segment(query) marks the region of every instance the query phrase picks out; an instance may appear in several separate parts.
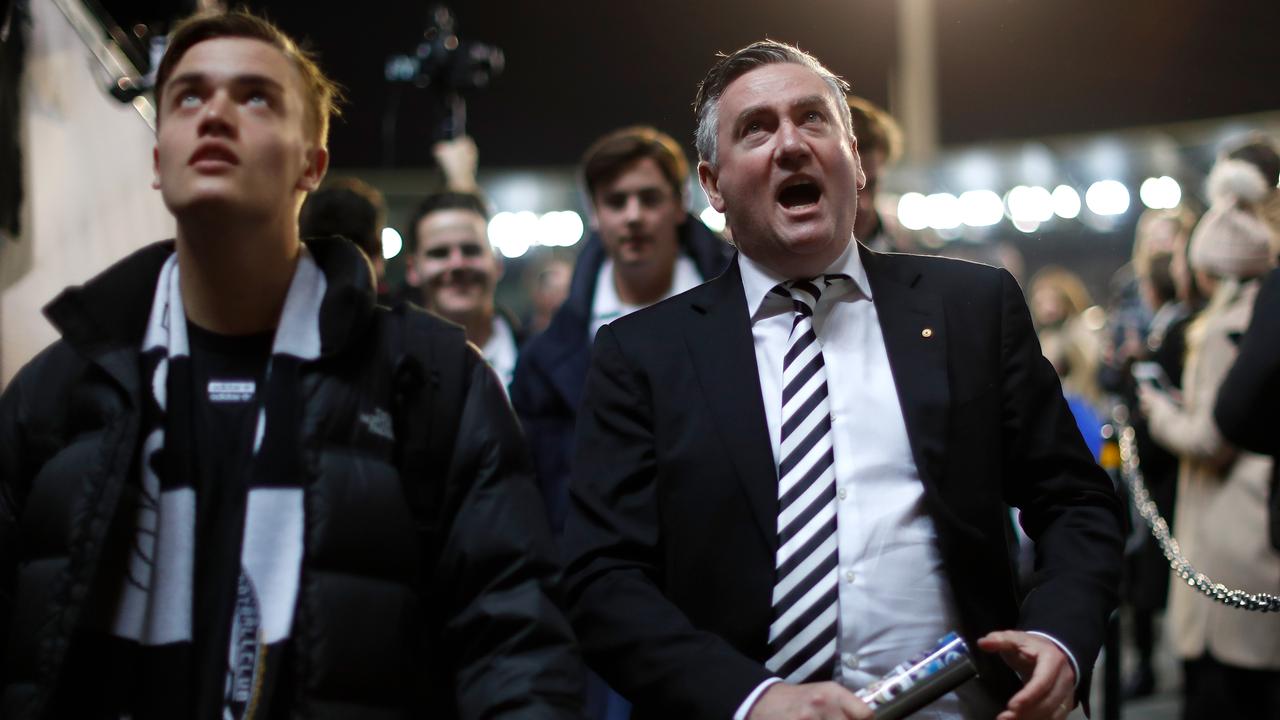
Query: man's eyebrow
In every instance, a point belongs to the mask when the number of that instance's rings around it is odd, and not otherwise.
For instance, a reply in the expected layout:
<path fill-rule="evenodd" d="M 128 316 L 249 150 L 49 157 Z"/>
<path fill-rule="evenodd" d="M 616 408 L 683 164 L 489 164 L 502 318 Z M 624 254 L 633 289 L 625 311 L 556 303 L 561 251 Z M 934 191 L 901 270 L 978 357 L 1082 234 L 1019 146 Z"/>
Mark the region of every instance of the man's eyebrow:
<path fill-rule="evenodd" d="M 822 105 L 826 103 L 827 97 L 822 94 L 814 94 L 798 98 L 789 104 L 791 108 L 808 107 L 816 105 Z M 743 109 L 736 117 L 734 123 L 734 127 L 738 127 L 751 116 L 760 112 L 768 108 L 769 103 L 761 103 Z"/>
<path fill-rule="evenodd" d="M 284 89 L 283 84 L 271 77 L 266 75 L 251 73 L 247 73 L 234 76 L 230 79 L 230 83 L 239 86 L 266 87 L 281 93 Z M 209 74 L 193 71 L 189 71 L 171 78 L 168 82 L 168 86 L 172 87 L 209 84 Z"/>

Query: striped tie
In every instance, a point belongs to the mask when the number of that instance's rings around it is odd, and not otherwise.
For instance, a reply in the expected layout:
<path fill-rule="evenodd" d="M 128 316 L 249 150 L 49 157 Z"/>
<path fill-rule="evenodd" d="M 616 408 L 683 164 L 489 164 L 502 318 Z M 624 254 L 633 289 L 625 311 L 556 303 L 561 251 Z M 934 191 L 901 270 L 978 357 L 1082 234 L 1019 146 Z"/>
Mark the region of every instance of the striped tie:
<path fill-rule="evenodd" d="M 778 545 L 773 599 L 773 619 L 769 631 L 767 668 L 786 681 L 798 683 L 832 679 L 835 667 L 838 624 L 837 562 L 838 558 L 834 453 L 825 365 L 813 324 L 814 309 L 823 290 L 848 276 L 831 275 L 809 280 L 797 280 L 777 286 L 772 292 L 791 298 L 795 314 L 783 365 L 782 420 L 779 471 Z"/>

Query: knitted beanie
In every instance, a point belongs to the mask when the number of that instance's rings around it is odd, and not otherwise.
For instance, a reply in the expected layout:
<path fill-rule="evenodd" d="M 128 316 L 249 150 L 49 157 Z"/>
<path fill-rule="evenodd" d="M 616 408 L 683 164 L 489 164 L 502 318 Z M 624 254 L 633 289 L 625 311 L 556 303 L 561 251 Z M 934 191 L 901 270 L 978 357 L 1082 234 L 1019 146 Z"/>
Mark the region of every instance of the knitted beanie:
<path fill-rule="evenodd" d="M 1249 278 L 1263 274 L 1274 265 L 1272 230 L 1257 213 L 1257 204 L 1266 198 L 1269 190 L 1260 172 L 1247 162 L 1236 160 L 1223 160 L 1215 164 L 1206 183 L 1211 205 L 1191 235 L 1189 260 L 1191 267 L 1220 277 Z"/>

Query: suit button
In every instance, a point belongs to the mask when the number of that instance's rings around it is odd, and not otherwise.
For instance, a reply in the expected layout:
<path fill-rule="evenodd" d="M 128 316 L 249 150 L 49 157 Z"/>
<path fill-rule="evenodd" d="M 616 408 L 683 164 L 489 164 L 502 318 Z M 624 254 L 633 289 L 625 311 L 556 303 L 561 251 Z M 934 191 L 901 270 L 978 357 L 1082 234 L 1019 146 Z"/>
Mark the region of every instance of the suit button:
<path fill-rule="evenodd" d="M 856 578 L 856 573 L 852 570 L 846 570 L 844 574 L 844 578 L 847 583 L 853 583 Z"/>
<path fill-rule="evenodd" d="M 839 500 L 845 500 L 847 497 L 847 488 L 839 488 L 837 494 Z"/>
<path fill-rule="evenodd" d="M 933 333 L 933 329 L 925 327 L 921 332 L 921 336 L 926 339 L 932 337 Z"/>
<path fill-rule="evenodd" d="M 858 656 L 851 654 L 845 654 L 843 657 L 843 663 L 845 667 L 851 670 L 855 670 L 858 669 L 860 662 Z"/>

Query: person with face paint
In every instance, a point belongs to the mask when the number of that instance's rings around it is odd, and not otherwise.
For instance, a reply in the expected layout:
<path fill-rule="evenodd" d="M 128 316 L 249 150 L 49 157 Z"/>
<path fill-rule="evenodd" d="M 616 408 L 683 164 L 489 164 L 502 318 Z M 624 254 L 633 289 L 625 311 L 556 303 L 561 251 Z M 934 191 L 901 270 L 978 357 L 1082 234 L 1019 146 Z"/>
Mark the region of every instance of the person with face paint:
<path fill-rule="evenodd" d="M 468 340 L 480 348 L 485 359 L 494 369 L 505 387 L 509 387 L 514 375 L 520 345 L 523 340 L 519 325 L 511 314 L 497 307 L 495 300 L 496 287 L 503 274 L 503 263 L 488 240 L 487 224 L 489 217 L 487 203 L 478 192 L 445 191 L 427 196 L 420 202 L 411 220 L 409 263 L 405 271 L 408 283 L 419 290 L 422 306 L 464 327 Z"/>

